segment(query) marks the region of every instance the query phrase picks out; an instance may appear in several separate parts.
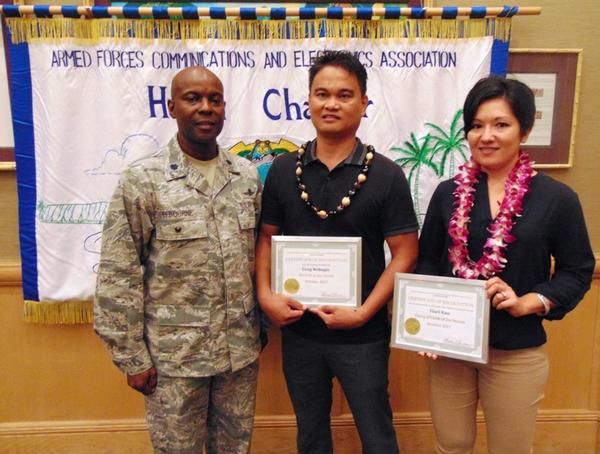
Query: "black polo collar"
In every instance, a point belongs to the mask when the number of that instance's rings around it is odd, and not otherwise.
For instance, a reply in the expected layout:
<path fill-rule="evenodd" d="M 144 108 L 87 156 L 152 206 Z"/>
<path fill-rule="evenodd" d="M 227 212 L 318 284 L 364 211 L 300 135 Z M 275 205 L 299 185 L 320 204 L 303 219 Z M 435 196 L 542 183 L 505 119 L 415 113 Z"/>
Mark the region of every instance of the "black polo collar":
<path fill-rule="evenodd" d="M 343 162 L 344 165 L 362 166 L 364 162 L 365 156 L 367 152 L 367 148 L 361 141 L 359 138 L 356 138 L 356 142 L 354 146 L 353 150 Z M 316 156 L 316 139 L 309 142 L 305 153 L 303 157 L 303 164 L 306 165 L 318 159 Z"/>

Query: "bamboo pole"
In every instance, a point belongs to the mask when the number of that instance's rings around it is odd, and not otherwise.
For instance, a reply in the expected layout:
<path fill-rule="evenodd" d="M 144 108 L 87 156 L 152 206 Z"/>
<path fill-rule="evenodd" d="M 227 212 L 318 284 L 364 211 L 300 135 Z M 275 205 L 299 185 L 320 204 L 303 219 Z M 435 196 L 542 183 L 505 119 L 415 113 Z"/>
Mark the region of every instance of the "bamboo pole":
<path fill-rule="evenodd" d="M 402 17 L 412 17 L 413 12 L 422 12 L 425 18 L 440 17 L 449 12 L 448 7 L 437 7 L 417 8 L 403 7 L 395 10 Z M 243 10 L 253 9 L 257 17 L 270 17 L 273 10 L 279 11 L 283 8 L 258 7 L 254 8 L 225 7 L 223 12 L 227 18 L 241 18 Z M 469 17 L 473 11 L 485 9 L 485 17 L 496 17 L 506 13 L 506 7 L 480 7 L 476 9 L 471 7 L 459 7 L 455 9 L 457 17 Z M 528 7 L 508 7 L 518 9 L 509 15 L 541 15 L 541 7 L 530 6 Z M 5 6 L 17 6 L 20 17 L 34 15 L 34 5 L 0 5 L 0 14 L 4 14 Z M 352 7 L 335 8 L 334 11 L 341 11 L 342 17 L 347 18 L 356 17 L 360 8 Z M 92 6 L 77 6 L 78 15 L 84 18 L 90 18 L 94 17 Z M 316 18 L 326 18 L 333 8 L 317 7 L 312 9 Z M 107 13 L 112 16 L 121 17 L 125 16 L 124 7 L 115 7 L 111 6 L 107 8 Z M 300 16 L 301 7 L 289 7 L 284 9 L 286 18 Z M 166 12 L 169 17 L 182 16 L 184 8 L 178 7 L 167 7 Z M 372 7 L 371 11 L 373 17 L 384 17 L 389 9 L 385 7 Z M 199 18 L 207 18 L 211 16 L 211 8 L 205 7 L 199 7 L 195 9 Z M 137 11 L 141 17 L 153 17 L 153 7 L 139 7 Z M 62 15 L 62 5 L 52 5 L 48 7 L 50 15 Z"/>

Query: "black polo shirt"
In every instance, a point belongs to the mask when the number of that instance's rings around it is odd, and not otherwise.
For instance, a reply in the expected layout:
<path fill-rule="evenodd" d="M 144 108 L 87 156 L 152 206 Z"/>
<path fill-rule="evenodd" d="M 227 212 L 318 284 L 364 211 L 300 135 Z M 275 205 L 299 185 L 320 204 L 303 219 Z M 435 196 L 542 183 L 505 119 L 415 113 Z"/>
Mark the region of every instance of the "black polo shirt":
<path fill-rule="evenodd" d="M 297 153 L 288 153 L 275 159 L 266 179 L 262 200 L 261 222 L 278 226 L 284 235 L 362 237 L 362 301 L 367 298 L 385 268 L 384 238 L 416 231 L 418 227 L 408 184 L 401 168 L 383 155 L 376 153 L 365 183 L 352 199 L 351 205 L 338 214 L 322 219 L 301 199 L 295 175 Z M 334 210 L 355 182 L 363 165 L 366 148 L 357 138 L 356 146 L 347 159 L 330 171 L 315 155 L 316 141 L 311 142 L 302 158 L 304 166 L 303 181 L 312 202 L 324 211 Z M 284 328 L 289 329 L 307 338 L 324 342 L 339 343 L 362 343 L 389 339 L 389 325 L 385 306 L 373 318 L 360 328 L 352 330 L 329 330 L 318 316 L 307 312 L 299 321 Z"/>

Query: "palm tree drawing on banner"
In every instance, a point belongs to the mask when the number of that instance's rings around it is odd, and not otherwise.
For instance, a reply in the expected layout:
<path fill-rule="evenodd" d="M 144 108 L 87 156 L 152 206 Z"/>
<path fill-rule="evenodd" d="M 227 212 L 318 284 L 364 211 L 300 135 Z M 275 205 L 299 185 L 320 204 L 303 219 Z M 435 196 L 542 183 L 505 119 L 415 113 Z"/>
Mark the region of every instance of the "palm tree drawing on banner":
<path fill-rule="evenodd" d="M 414 209 L 420 226 L 421 227 L 426 212 L 421 212 L 419 200 L 419 191 L 421 167 L 424 165 L 432 169 L 436 175 L 439 173 L 437 165 L 431 160 L 433 148 L 431 148 L 430 143 L 432 137 L 429 133 L 421 139 L 421 143 L 416 137 L 411 131 L 410 140 L 404 142 L 404 147 L 391 147 L 390 151 L 402 154 L 404 156 L 393 161 L 408 172 L 408 182 L 411 189 Z"/>
<path fill-rule="evenodd" d="M 445 131 L 439 126 L 432 123 L 425 124 L 432 129 L 431 138 L 433 141 L 431 159 L 437 158 L 441 154 L 437 176 L 450 178 L 454 176 L 458 166 L 467 160 L 465 137 L 464 130 L 459 124 L 463 110 L 459 109 L 454 116 L 450 126 L 450 131 Z M 457 164 L 457 155 L 459 154 L 463 161 Z"/>

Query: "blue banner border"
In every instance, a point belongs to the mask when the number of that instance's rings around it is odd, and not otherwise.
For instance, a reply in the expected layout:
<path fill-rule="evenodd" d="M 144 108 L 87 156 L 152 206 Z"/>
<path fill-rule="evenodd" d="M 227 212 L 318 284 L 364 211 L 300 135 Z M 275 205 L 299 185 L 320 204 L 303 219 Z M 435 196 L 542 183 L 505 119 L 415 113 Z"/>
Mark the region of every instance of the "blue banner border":
<path fill-rule="evenodd" d="M 19 235 L 21 255 L 22 280 L 24 299 L 39 302 L 36 229 L 36 202 L 37 198 L 36 175 L 35 141 L 33 119 L 32 90 L 28 44 L 24 43 L 15 45 L 11 42 L 10 31 L 7 26 L 3 28 L 8 37 L 11 66 L 11 98 L 17 174 L 17 187 L 19 214 Z"/>

